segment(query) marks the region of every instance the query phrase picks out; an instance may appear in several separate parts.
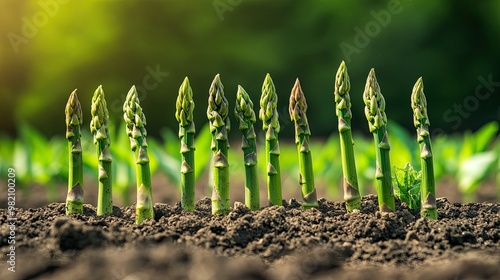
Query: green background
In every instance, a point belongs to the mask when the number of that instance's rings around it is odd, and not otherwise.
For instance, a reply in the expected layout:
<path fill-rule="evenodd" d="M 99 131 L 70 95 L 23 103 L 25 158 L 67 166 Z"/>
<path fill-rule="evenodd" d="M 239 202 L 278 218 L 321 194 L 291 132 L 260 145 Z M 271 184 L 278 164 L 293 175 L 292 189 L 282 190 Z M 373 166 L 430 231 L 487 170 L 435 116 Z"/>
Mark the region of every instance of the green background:
<path fill-rule="evenodd" d="M 121 121 L 123 100 L 132 85 L 150 87 L 140 92 L 142 103 L 148 122 L 148 132 L 155 136 L 165 125 L 176 130 L 175 105 L 178 89 L 184 77 L 189 76 L 195 97 L 195 120 L 200 128 L 206 121 L 208 89 L 214 76 L 220 72 L 228 100 L 234 104 L 238 83 L 251 95 L 257 111 L 261 86 L 267 72 L 273 77 L 280 99 L 279 109 L 284 135 L 291 136 L 294 130 L 288 119 L 288 98 L 295 79 L 299 77 L 309 105 L 308 115 L 313 136 L 326 136 L 337 130 L 333 96 L 335 74 L 341 61 L 346 61 L 351 80 L 351 93 L 354 129 L 367 133 L 368 128 L 363 111 L 362 94 L 367 74 L 373 66 L 387 104 L 387 117 L 412 130 L 410 96 L 413 85 L 419 76 L 423 76 L 432 129 L 436 135 L 440 130 L 451 132 L 477 128 L 491 120 L 500 120 L 500 85 L 480 88 L 481 99 L 474 95 L 482 77 L 500 84 L 500 0 L 467 1 L 436 0 L 366 1 L 292 1 L 210 0 L 206 1 L 66 0 L 0 0 L 0 131 L 16 135 L 16 124 L 28 122 L 47 135 L 64 134 L 64 107 L 71 92 L 77 87 L 87 127 L 89 122 L 91 95 L 101 83 L 106 94 L 112 122 Z M 160 79 L 148 79 L 149 69 L 160 69 Z M 357 52 L 348 55 L 341 49 L 348 44 Z"/>

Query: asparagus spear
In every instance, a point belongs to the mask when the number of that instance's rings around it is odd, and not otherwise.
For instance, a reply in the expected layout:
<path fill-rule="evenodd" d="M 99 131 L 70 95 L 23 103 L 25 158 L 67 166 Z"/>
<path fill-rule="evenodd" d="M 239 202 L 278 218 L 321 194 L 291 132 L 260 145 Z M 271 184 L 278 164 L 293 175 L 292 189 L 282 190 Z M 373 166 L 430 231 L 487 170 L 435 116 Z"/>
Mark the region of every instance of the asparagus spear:
<path fill-rule="evenodd" d="M 179 123 L 179 137 L 181 141 L 181 148 L 180 152 L 182 156 L 181 173 L 181 205 L 183 209 L 191 211 L 194 210 L 195 182 L 194 174 L 195 162 L 194 154 L 195 148 L 194 142 L 195 128 L 195 124 L 193 120 L 193 114 L 195 106 L 193 99 L 193 93 L 189 83 L 189 79 L 186 77 L 179 89 L 179 94 L 176 103 L 176 111 L 175 116 Z"/>
<path fill-rule="evenodd" d="M 146 119 L 139 102 L 138 95 L 135 86 L 133 86 L 128 93 L 123 108 L 127 134 L 129 137 L 131 145 L 131 149 L 135 152 L 136 164 L 137 190 L 136 219 L 136 224 L 140 224 L 143 220 L 153 218 L 154 214 L 152 197 L 151 178 L 146 138 L 147 132 L 145 128 L 146 123 Z"/>
<path fill-rule="evenodd" d="M 230 210 L 229 185 L 229 174 L 228 151 L 229 146 L 228 139 L 228 133 L 230 129 L 230 121 L 228 117 L 228 102 L 224 95 L 223 86 L 220 79 L 220 75 L 218 73 L 214 79 L 209 90 L 209 94 L 207 116 L 210 124 L 210 128 L 212 135 L 212 143 L 211 147 L 213 152 L 213 162 L 214 170 L 213 177 L 214 181 L 212 193 L 212 214 L 219 215 L 224 215 L 228 214 Z"/>
<path fill-rule="evenodd" d="M 90 124 L 90 130 L 94 138 L 94 143 L 97 147 L 97 154 L 99 162 L 98 169 L 98 189 L 97 216 L 113 214 L 112 191 L 112 171 L 111 167 L 112 159 L 109 148 L 110 144 L 110 140 L 108 128 L 108 123 L 109 117 L 104 92 L 100 85 L 95 92 L 92 99 L 91 114 L 92 118 Z"/>
<path fill-rule="evenodd" d="M 314 180 L 312 158 L 310 147 L 310 136 L 311 134 L 306 114 L 307 109 L 307 105 L 305 97 L 300 85 L 299 79 L 297 78 L 291 93 L 289 104 L 289 110 L 290 118 L 295 122 L 295 142 L 297 146 L 299 159 L 299 182 L 301 186 L 301 190 L 303 202 L 302 207 L 306 209 L 318 207 L 317 195 Z"/>
<path fill-rule="evenodd" d="M 244 153 L 245 173 L 245 203 L 248 208 L 252 210 L 258 210 L 260 207 L 259 185 L 257 173 L 257 161 L 256 138 L 254 127 L 254 123 L 256 122 L 256 117 L 253 108 L 253 103 L 245 90 L 240 86 L 238 86 L 237 97 L 235 109 L 235 116 L 239 123 L 239 128 L 242 132 L 243 135 L 241 147 Z"/>
<path fill-rule="evenodd" d="M 344 179 L 343 190 L 344 188 L 344 199 L 346 203 L 346 208 L 348 212 L 350 212 L 361 209 L 361 199 L 359 191 L 358 184 L 351 129 L 351 121 L 352 117 L 350 97 L 349 93 L 350 89 L 350 80 L 348 75 L 346 66 L 344 61 L 342 61 L 336 75 L 334 97 L 335 95 L 336 109 L 336 114 L 338 117 L 338 128 L 340 136 L 341 155 Z"/>
<path fill-rule="evenodd" d="M 83 201 L 84 197 L 83 184 L 83 165 L 82 158 L 81 135 L 81 131 L 80 129 L 83 122 L 81 106 L 77 96 L 76 89 L 71 94 L 65 107 L 66 125 L 66 138 L 68 139 L 69 155 L 69 169 L 68 190 L 66 202 L 66 215 L 81 213 L 83 213 Z"/>
<path fill-rule="evenodd" d="M 421 76 L 414 85 L 411 97 L 411 106 L 413 110 L 414 121 L 414 125 L 417 131 L 417 139 L 420 149 L 421 164 L 422 172 L 421 195 L 421 216 L 432 219 L 437 219 L 437 211 L 435 193 L 435 185 L 433 163 L 433 159 L 429 127 L 430 123 L 427 114 L 427 103 L 425 95 L 423 91 L 423 82 Z"/>
<path fill-rule="evenodd" d="M 266 131 L 266 150 L 267 172 L 267 182 L 269 205 L 282 205 L 281 177 L 279 156 L 280 154 L 278 136 L 280 130 L 279 117 L 277 110 L 278 97 L 272 80 L 270 74 L 267 74 L 262 87 L 262 94 L 260 100 L 260 106 L 259 117 L 263 123 L 263 130 Z"/>
<path fill-rule="evenodd" d="M 387 118 L 385 112 L 385 101 L 376 78 L 374 69 L 372 68 L 368 76 L 363 94 L 363 98 L 365 105 L 365 115 L 368 121 L 369 126 L 369 130 L 373 133 L 376 150 L 376 172 L 375 176 L 376 180 L 376 187 L 378 198 L 379 210 L 382 212 L 393 212 L 395 209 L 395 204 L 392 185 L 391 169 L 389 153 L 390 147 L 388 140 L 388 136 L 386 127 L 387 123 Z"/>

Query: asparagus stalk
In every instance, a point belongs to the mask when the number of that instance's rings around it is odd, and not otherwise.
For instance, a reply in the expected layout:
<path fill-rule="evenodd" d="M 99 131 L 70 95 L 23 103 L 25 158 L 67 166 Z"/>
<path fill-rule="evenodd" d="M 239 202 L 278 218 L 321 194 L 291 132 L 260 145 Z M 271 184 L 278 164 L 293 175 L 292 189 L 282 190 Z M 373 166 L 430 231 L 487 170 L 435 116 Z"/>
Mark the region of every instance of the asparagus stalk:
<path fill-rule="evenodd" d="M 194 155 L 195 147 L 194 142 L 195 128 L 195 124 L 193 120 L 193 114 L 195 106 L 193 98 L 193 93 L 188 78 L 186 77 L 179 89 L 179 94 L 176 103 L 176 118 L 179 123 L 179 137 L 181 141 L 181 148 L 180 152 L 182 156 L 181 173 L 181 205 L 183 209 L 190 211 L 194 210 L 195 184 L 194 170 L 195 166 L 195 160 Z"/>
<path fill-rule="evenodd" d="M 257 171 L 257 161 L 256 138 L 256 134 L 254 128 L 254 124 L 256 121 L 256 117 L 253 108 L 253 103 L 245 90 L 240 86 L 238 86 L 237 97 L 235 109 L 235 116 L 239 123 L 239 128 L 243 135 L 241 148 L 244 152 L 245 174 L 245 203 L 248 208 L 252 210 L 258 210 L 260 207 L 260 202 L 259 185 Z"/>
<path fill-rule="evenodd" d="M 128 93 L 123 108 L 127 134 L 129 137 L 132 151 L 135 152 L 136 164 L 137 190 L 136 218 L 135 223 L 140 224 L 143 220 L 154 218 L 151 183 L 151 176 L 149 162 L 149 158 L 147 152 L 147 144 L 146 140 L 147 132 L 145 127 L 146 123 L 146 119 L 142 109 L 139 103 L 138 95 L 135 86 L 133 86 Z"/>
<path fill-rule="evenodd" d="M 214 181 L 212 193 L 212 214 L 217 215 L 225 215 L 229 213 L 230 209 L 229 186 L 229 174 L 228 151 L 229 146 L 228 139 L 228 133 L 230 129 L 230 120 L 228 117 L 228 102 L 224 95 L 223 86 L 220 79 L 220 75 L 218 73 L 214 79 L 209 90 L 207 116 L 210 124 L 210 128 L 212 135 L 212 143 L 211 147 L 213 152 L 213 177 Z"/>
<path fill-rule="evenodd" d="M 414 125 L 417 131 L 417 139 L 420 148 L 421 166 L 422 170 L 421 197 L 421 216 L 432 219 L 437 219 L 437 210 L 435 194 L 435 185 L 433 163 L 433 159 L 429 127 L 430 124 L 427 113 L 427 103 L 425 95 L 423 91 L 423 81 L 421 76 L 414 85 L 411 97 L 411 106 L 413 110 L 414 121 Z"/>
<path fill-rule="evenodd" d="M 267 172 L 267 182 L 269 205 L 282 205 L 281 177 L 279 156 L 280 154 L 278 135 L 280 130 L 279 117 L 277 110 L 278 97 L 272 80 L 270 74 L 267 74 L 262 87 L 262 94 L 260 100 L 260 106 L 259 117 L 263 123 L 263 130 L 266 131 L 266 150 Z"/>
<path fill-rule="evenodd" d="M 389 153 L 390 147 L 388 140 L 388 136 L 386 127 L 387 123 L 387 118 L 385 112 L 385 101 L 376 78 L 374 69 L 372 68 L 368 76 L 363 94 L 363 98 L 365 105 L 365 115 L 368 121 L 369 129 L 373 134 L 376 151 L 376 172 L 375 176 L 376 180 L 376 187 L 378 198 L 379 210 L 382 212 L 393 212 L 395 209 L 395 204 L 392 185 L 391 169 Z"/>
<path fill-rule="evenodd" d="M 65 107 L 66 125 L 66 137 L 68 141 L 69 153 L 69 169 L 68 190 L 65 209 L 66 209 L 66 215 L 81 213 L 83 213 L 83 201 L 84 197 L 83 184 L 83 165 L 82 158 L 81 135 L 81 131 L 80 129 L 83 122 L 81 105 L 78 99 L 76 89 L 71 94 Z"/>
<path fill-rule="evenodd" d="M 99 162 L 98 167 L 98 190 L 97 213 L 98 216 L 113 214 L 112 191 L 112 171 L 111 167 L 112 159 L 109 148 L 110 144 L 110 138 L 108 128 L 108 123 L 109 117 L 104 92 L 100 85 L 95 92 L 92 99 L 91 112 L 92 118 L 90 124 L 90 130 L 93 135 L 94 143 L 97 147 L 97 154 Z"/>
<path fill-rule="evenodd" d="M 338 117 L 338 128 L 340 136 L 341 155 L 344 179 L 343 185 L 344 195 L 344 199 L 346 203 L 346 208 L 349 213 L 361 209 L 361 199 L 359 191 L 358 184 L 351 129 L 351 121 L 352 117 L 350 97 L 349 93 L 350 89 L 350 80 L 348 75 L 346 66 L 344 61 L 342 61 L 336 75 L 334 96 L 336 104 L 336 114 Z"/>
<path fill-rule="evenodd" d="M 299 164 L 299 184 L 301 185 L 302 201 L 303 199 L 302 208 L 307 209 L 315 207 L 318 207 L 317 195 L 314 180 L 312 158 L 310 147 L 310 136 L 311 134 L 306 114 L 307 109 L 307 105 L 305 97 L 300 85 L 299 79 L 297 78 L 291 93 L 289 104 L 289 110 L 290 118 L 295 122 L 295 141 L 298 150 Z"/>

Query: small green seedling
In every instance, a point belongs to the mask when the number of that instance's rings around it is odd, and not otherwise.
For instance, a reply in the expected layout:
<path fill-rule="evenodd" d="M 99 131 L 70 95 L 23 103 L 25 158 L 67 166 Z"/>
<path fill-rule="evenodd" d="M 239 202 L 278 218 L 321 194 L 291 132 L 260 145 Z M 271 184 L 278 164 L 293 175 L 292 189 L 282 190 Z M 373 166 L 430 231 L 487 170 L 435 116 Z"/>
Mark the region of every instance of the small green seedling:
<path fill-rule="evenodd" d="M 421 180 L 421 172 L 414 170 L 413 166 L 409 163 L 405 163 L 407 164 L 402 168 L 394 167 L 394 177 L 393 175 L 394 191 L 395 195 L 403 202 L 407 204 L 410 209 L 417 210 L 421 210 L 421 196 L 420 192 Z"/>

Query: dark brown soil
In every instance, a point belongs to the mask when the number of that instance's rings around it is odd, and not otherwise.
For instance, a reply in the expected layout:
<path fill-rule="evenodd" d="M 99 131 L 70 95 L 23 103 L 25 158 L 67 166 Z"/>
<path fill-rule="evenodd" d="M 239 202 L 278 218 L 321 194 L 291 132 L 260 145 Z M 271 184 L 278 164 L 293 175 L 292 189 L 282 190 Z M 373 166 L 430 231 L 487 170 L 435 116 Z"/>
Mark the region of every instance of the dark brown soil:
<path fill-rule="evenodd" d="M 179 205 L 155 204 L 155 219 L 139 225 L 134 224 L 134 206 L 116 208 L 112 217 L 96 217 L 94 207 L 85 204 L 85 214 L 68 217 L 64 216 L 64 203 L 54 203 L 42 208 L 18 209 L 15 233 L 16 273 L 8 272 L 9 235 L 8 214 L 5 209 L 0 210 L 0 279 L 209 279 L 500 279 L 500 203 L 451 203 L 444 199 L 438 199 L 439 221 L 421 219 L 418 214 L 398 202 L 396 213 L 381 215 L 377 210 L 376 196 L 369 195 L 363 198 L 363 209 L 360 213 L 346 214 L 343 203 L 321 199 L 319 209 L 302 210 L 299 203 L 292 199 L 280 207 L 268 207 L 253 213 L 240 203 L 236 203 L 228 216 L 222 217 L 210 215 L 210 201 L 207 197 L 197 202 L 196 212 L 182 212 Z"/>

